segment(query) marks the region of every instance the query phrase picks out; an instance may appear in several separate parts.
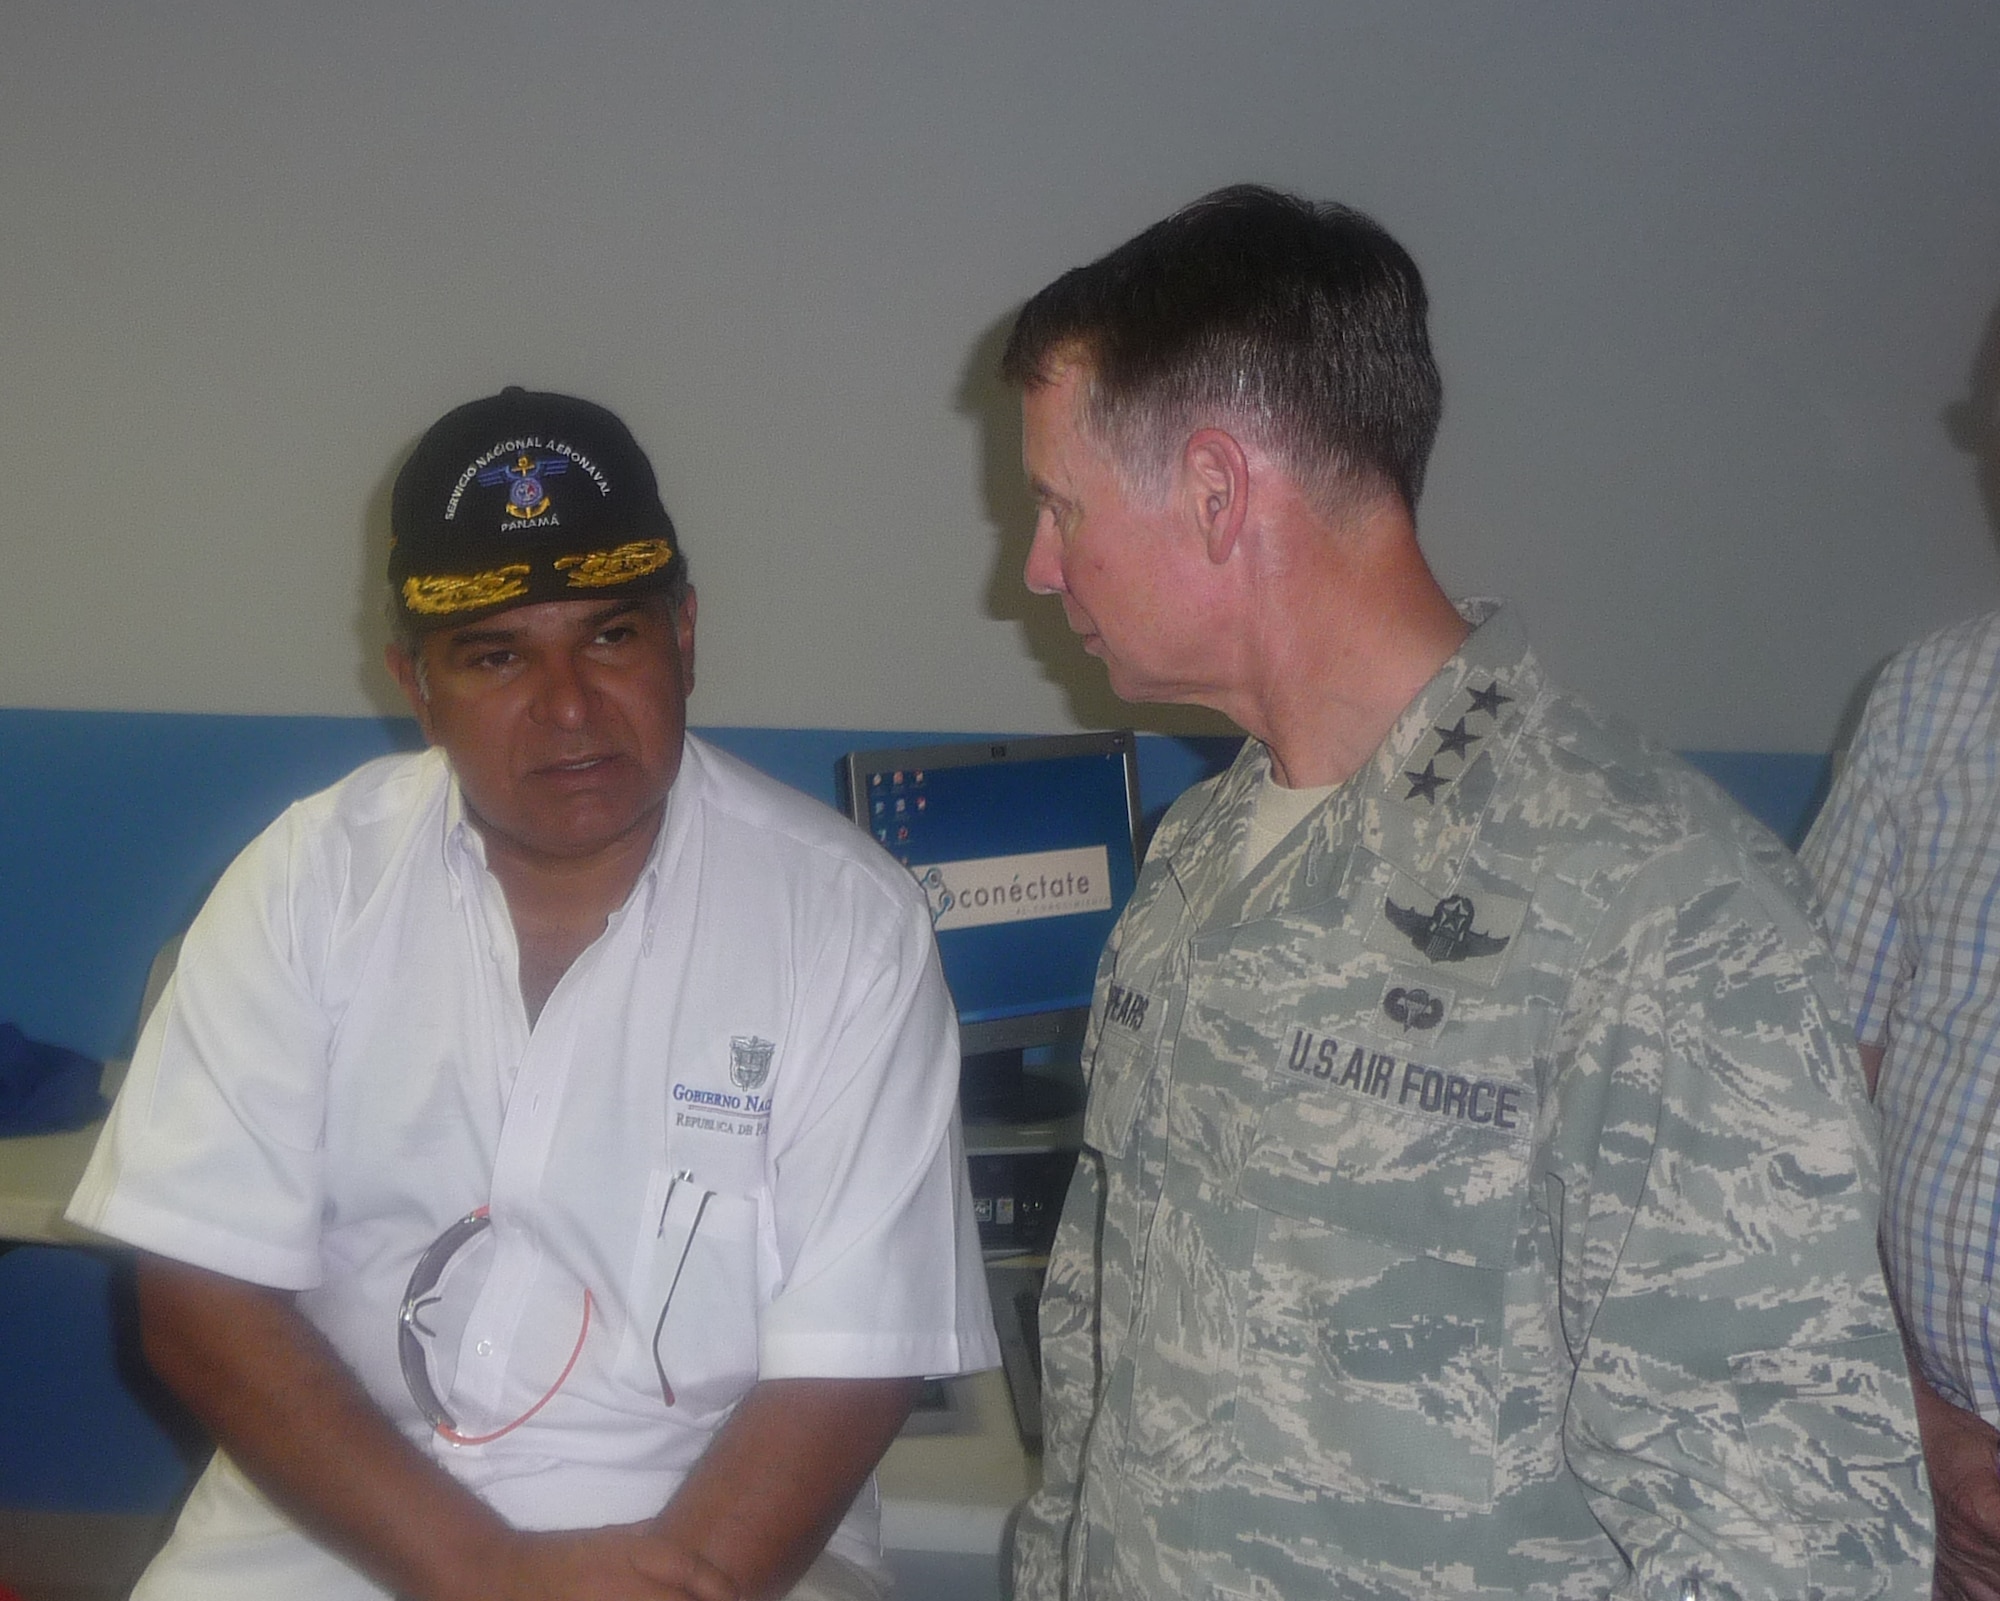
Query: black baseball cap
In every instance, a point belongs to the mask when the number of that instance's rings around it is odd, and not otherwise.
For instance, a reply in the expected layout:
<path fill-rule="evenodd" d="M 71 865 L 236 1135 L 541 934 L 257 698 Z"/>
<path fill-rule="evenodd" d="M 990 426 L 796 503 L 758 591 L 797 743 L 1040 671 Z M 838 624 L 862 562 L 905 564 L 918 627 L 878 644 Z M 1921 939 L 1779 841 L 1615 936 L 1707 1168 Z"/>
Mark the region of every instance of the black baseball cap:
<path fill-rule="evenodd" d="M 684 578 L 686 564 L 649 461 L 623 422 L 607 409 L 576 397 L 509 387 L 497 395 L 469 402 L 446 414 L 426 432 L 396 478 L 391 505 L 390 582 L 397 611 L 419 630 L 467 621 L 511 607 L 543 601 L 663 592 Z"/>

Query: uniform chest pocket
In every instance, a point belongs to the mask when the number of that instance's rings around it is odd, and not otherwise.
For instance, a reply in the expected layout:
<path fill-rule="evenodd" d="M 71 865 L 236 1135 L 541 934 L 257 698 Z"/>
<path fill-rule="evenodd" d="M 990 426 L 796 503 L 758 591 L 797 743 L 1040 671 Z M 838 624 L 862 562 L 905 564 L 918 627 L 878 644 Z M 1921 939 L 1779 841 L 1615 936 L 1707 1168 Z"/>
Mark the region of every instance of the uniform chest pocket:
<path fill-rule="evenodd" d="M 1486 1511 L 1492 1505 L 1500 1410 L 1506 1291 L 1527 1184 L 1529 1144 L 1524 1131 L 1509 1131 L 1422 1109 L 1422 1087 L 1414 1087 L 1410 1109 L 1306 1089 L 1290 1091 L 1266 1108 L 1240 1178 L 1239 1192 L 1258 1212 L 1247 1290 L 1235 1432 L 1247 1466 L 1293 1488 L 1363 1496 L 1448 1512 Z"/>
<path fill-rule="evenodd" d="M 671 1408 L 685 1421 L 695 1425 L 719 1418 L 756 1379 L 759 1366 L 759 1223 L 756 1197 L 716 1192 L 684 1170 L 661 1170 L 651 1176 L 643 1226 L 628 1279 L 627 1326 L 618 1357 L 619 1376 L 626 1388 L 647 1394 L 650 1406 Z"/>
<path fill-rule="evenodd" d="M 1087 1145 L 1117 1160 L 1127 1155 L 1134 1137 L 1139 1102 L 1153 1067 L 1152 1050 L 1138 1040 L 1106 1030 L 1097 1043 L 1084 1117 L 1083 1137 Z"/>
<path fill-rule="evenodd" d="M 1089 1068 L 1089 1092 L 1085 1110 L 1084 1139 L 1091 1147 L 1116 1160 L 1127 1156 L 1133 1145 L 1140 1103 L 1152 1074 L 1156 1071 L 1167 1006 L 1157 975 L 1138 981 L 1114 976 L 1108 984 Z"/>

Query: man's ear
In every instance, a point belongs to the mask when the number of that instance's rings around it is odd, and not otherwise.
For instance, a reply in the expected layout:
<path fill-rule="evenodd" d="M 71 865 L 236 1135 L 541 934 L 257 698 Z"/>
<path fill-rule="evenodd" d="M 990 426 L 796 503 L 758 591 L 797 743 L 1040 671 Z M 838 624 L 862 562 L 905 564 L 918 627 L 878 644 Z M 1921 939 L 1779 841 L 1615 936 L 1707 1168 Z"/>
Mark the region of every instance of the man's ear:
<path fill-rule="evenodd" d="M 392 641 L 385 648 L 385 665 L 410 704 L 427 743 L 436 744 L 429 701 L 417 661 L 402 644 Z"/>
<path fill-rule="evenodd" d="M 1182 455 L 1183 488 L 1190 499 L 1196 523 L 1211 563 L 1221 565 L 1233 555 L 1248 517 L 1251 468 L 1246 453 L 1235 437 L 1223 429 L 1211 427 L 1198 430 L 1188 438 Z"/>
<path fill-rule="evenodd" d="M 676 638 L 681 658 L 683 678 L 683 694 L 692 693 L 695 681 L 695 640 L 697 609 L 697 595 L 693 587 L 689 586 L 674 618 Z"/>

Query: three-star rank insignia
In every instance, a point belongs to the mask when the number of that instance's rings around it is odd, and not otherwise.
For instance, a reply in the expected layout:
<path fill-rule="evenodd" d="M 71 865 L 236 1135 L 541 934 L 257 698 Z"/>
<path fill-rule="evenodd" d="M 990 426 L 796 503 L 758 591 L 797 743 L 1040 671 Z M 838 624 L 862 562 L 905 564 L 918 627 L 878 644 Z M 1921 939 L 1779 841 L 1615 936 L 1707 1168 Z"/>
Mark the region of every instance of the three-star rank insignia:
<path fill-rule="evenodd" d="M 1459 779 L 1475 759 L 1474 749 L 1488 734 L 1469 730 L 1468 719 L 1482 714 L 1489 722 L 1498 722 L 1499 708 L 1515 699 L 1503 693 L 1497 678 L 1482 688 L 1467 688 L 1470 703 L 1465 712 L 1449 725 L 1439 723 L 1432 728 L 1437 741 L 1423 767 L 1403 772 L 1410 785 L 1403 800 L 1420 800 L 1435 808 L 1439 794 Z M 1457 762 L 1456 770 L 1441 773 L 1437 766 L 1441 760 Z"/>

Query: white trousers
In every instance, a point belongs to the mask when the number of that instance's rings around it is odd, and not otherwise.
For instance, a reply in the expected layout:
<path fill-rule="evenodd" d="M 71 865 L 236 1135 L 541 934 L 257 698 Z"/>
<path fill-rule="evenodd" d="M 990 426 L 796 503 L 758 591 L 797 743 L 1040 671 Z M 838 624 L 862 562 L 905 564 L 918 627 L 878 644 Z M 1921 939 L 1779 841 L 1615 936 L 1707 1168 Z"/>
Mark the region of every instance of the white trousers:
<path fill-rule="evenodd" d="M 890 1593 L 890 1583 L 833 1552 L 823 1552 L 788 1594 L 787 1601 L 885 1601 Z"/>

